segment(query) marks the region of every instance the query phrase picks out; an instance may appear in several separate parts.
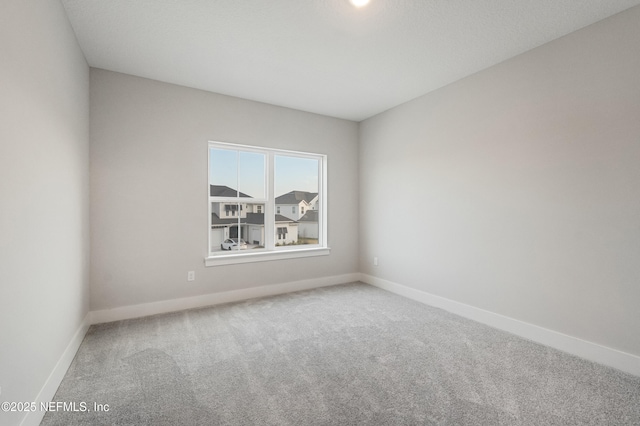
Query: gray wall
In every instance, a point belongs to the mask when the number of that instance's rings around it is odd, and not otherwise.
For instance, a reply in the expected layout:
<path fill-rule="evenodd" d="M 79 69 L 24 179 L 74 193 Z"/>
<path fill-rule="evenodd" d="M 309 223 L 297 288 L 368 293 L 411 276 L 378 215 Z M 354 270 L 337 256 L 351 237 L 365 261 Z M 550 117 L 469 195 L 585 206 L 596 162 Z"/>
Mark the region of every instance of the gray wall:
<path fill-rule="evenodd" d="M 0 293 L 0 401 L 34 401 L 89 309 L 88 281 L 89 219 L 89 70 L 59 1 L 3 0 L 0 4 Z M 23 413 L 0 413 L 0 424 L 17 424 Z"/>
<path fill-rule="evenodd" d="M 358 271 L 358 212 L 357 123 L 302 112 L 96 69 L 91 69 L 91 309 L 95 310 L 199 295 L 264 285 L 353 273 Z M 207 192 L 207 161 L 209 140 L 221 141 L 328 154 L 329 240 L 331 255 L 322 257 L 204 268 L 204 259 L 207 254 Z M 196 271 L 196 282 L 186 282 L 188 270 Z"/>
<path fill-rule="evenodd" d="M 596 24 L 362 122 L 360 138 L 360 266 L 361 272 L 640 356 L 640 196 L 640 6 Z M 379 256 L 379 266 L 373 266 L 372 256 Z"/>

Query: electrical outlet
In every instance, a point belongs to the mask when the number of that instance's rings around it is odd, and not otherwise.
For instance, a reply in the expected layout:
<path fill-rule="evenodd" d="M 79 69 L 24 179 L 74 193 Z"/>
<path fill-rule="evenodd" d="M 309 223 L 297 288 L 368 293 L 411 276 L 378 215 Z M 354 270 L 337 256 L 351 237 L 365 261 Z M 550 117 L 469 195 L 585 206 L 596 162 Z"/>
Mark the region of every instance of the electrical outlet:
<path fill-rule="evenodd" d="M 373 260 L 373 264 L 374 266 L 378 266 L 378 257 L 374 257 Z"/>
<path fill-rule="evenodd" d="M 187 277 L 187 281 L 195 281 L 195 271 L 188 271 Z"/>

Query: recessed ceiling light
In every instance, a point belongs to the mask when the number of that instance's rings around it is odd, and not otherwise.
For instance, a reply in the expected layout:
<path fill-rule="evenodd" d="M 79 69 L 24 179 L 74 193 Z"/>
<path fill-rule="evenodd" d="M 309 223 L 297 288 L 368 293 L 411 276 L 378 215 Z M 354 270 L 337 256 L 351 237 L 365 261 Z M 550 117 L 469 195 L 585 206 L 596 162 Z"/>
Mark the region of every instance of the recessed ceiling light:
<path fill-rule="evenodd" d="M 368 4 L 370 0 L 349 0 L 351 4 L 355 6 L 356 7 L 362 7 Z"/>

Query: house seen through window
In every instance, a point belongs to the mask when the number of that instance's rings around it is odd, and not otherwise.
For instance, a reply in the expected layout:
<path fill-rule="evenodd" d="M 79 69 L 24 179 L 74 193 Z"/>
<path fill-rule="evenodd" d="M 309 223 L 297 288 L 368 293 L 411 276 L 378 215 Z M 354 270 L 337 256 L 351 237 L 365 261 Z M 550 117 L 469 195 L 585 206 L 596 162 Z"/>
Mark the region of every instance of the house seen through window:
<path fill-rule="evenodd" d="M 308 247 L 326 247 L 326 215 L 321 207 L 325 196 L 323 187 L 326 157 L 318 154 L 285 151 L 216 142 L 209 142 L 209 206 L 210 210 L 209 249 L 210 256 L 241 255 L 262 252 L 287 250 L 292 251 Z"/>

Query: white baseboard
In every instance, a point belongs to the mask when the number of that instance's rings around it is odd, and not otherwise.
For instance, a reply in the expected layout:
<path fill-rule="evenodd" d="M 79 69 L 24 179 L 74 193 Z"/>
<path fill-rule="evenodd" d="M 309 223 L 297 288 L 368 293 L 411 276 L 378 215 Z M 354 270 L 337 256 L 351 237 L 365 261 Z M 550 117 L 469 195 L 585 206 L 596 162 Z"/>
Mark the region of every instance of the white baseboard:
<path fill-rule="evenodd" d="M 359 273 L 348 274 L 269 285 L 209 294 L 198 296 L 142 304 L 125 306 L 111 309 L 99 310 L 90 312 L 91 324 L 95 324 L 141 317 L 158 314 L 183 310 L 239 301 L 261 297 L 288 293 L 298 291 L 359 281 L 360 277 Z"/>
<path fill-rule="evenodd" d="M 428 305 L 443 309 L 458 315 L 522 337 L 582 358 L 602 364 L 640 377 L 640 357 L 571 336 L 475 307 L 386 280 L 365 274 L 360 274 L 360 281 Z"/>
<path fill-rule="evenodd" d="M 53 400 L 54 396 L 74 358 L 90 326 L 90 315 L 87 314 L 49 376 L 35 400 L 37 407 L 41 407 L 41 403 L 47 403 Z M 35 411 L 27 412 L 22 421 L 21 426 L 38 426 L 47 412 L 36 409 Z"/>

